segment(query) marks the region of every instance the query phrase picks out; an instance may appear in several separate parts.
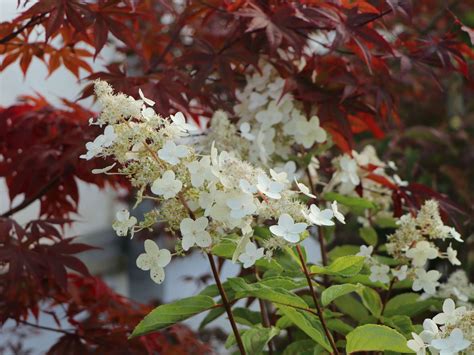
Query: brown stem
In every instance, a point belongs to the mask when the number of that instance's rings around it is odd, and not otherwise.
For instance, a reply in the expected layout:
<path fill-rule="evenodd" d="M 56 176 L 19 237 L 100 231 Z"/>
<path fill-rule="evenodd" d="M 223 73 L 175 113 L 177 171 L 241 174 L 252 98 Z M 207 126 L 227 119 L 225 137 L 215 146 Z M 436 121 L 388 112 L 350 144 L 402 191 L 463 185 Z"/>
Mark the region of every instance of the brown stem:
<path fill-rule="evenodd" d="M 43 187 L 35 194 L 30 198 L 25 200 L 17 206 L 11 209 L 0 215 L 0 217 L 5 218 L 9 217 L 17 212 L 18 212 L 22 210 L 27 207 L 45 194 L 58 183 L 61 177 L 62 176 L 56 176 L 56 177 L 52 179 Z"/>
<path fill-rule="evenodd" d="M 395 283 L 395 278 L 393 278 L 390 283 L 389 288 L 382 303 L 381 315 L 383 315 L 386 305 L 387 304 L 389 299 L 390 299 L 391 293 L 392 290 Z"/>
<path fill-rule="evenodd" d="M 241 337 L 236 324 L 227 296 L 223 287 L 220 280 L 219 274 L 217 271 L 216 265 L 212 255 L 208 252 L 207 254 L 214 278 L 223 302 L 224 307 L 228 316 L 229 321 L 231 324 L 232 329 L 237 343 L 241 354 L 244 355 L 246 354 Z"/>
<path fill-rule="evenodd" d="M 258 298 L 259 306 L 262 319 L 262 323 L 265 328 L 270 328 L 271 326 L 269 317 L 266 305 L 264 301 L 262 299 Z M 273 344 L 271 339 L 268 343 L 269 353 L 271 355 L 273 355 Z M 255 272 L 257 280 L 260 280 L 257 267 L 255 267 Z"/>
<path fill-rule="evenodd" d="M 331 334 L 327 326 L 326 322 L 324 318 L 322 309 L 317 298 L 316 292 L 313 286 L 311 278 L 304 259 L 303 254 L 299 245 L 296 246 L 296 247 L 300 260 L 302 264 L 303 271 L 307 280 L 308 285 L 316 308 L 318 313 L 318 316 L 327 337 L 333 350 L 335 355 L 340 354 L 335 343 L 334 339 Z"/>
<path fill-rule="evenodd" d="M 44 16 L 48 13 L 44 13 L 33 17 L 25 24 L 9 34 L 0 39 L 0 44 L 5 44 L 16 37 L 17 36 L 27 28 L 38 24 L 44 20 Z"/>

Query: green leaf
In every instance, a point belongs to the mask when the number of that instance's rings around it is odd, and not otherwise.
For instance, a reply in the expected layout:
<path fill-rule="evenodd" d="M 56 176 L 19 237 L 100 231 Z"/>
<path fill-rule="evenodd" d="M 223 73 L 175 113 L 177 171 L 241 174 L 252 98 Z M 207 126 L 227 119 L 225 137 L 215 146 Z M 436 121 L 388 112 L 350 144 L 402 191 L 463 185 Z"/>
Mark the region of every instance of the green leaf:
<path fill-rule="evenodd" d="M 298 310 L 286 306 L 278 305 L 277 304 L 277 308 L 286 316 L 292 321 L 295 326 L 299 328 L 307 335 L 313 340 L 322 346 L 331 353 L 332 349 L 319 320 L 316 316 L 307 312 Z"/>
<path fill-rule="evenodd" d="M 356 328 L 347 335 L 346 353 L 351 353 L 361 351 L 393 351 L 401 353 L 414 353 L 406 345 L 407 341 L 405 337 L 394 329 L 381 325 L 367 324 Z"/>
<path fill-rule="evenodd" d="M 364 305 L 370 312 L 370 313 L 376 317 L 378 317 L 381 315 L 382 305 L 382 301 L 379 294 L 374 290 L 368 287 L 364 287 L 357 292 L 361 298 Z"/>
<path fill-rule="evenodd" d="M 360 247 L 355 245 L 342 245 L 334 248 L 328 253 L 330 260 L 334 260 L 340 257 L 344 256 L 353 255 L 357 254 L 360 250 Z"/>
<path fill-rule="evenodd" d="M 368 311 L 364 307 L 359 301 L 350 295 L 347 294 L 334 300 L 334 303 L 339 310 L 343 313 L 349 316 L 355 320 L 359 322 L 368 317 L 369 315 Z"/>
<path fill-rule="evenodd" d="M 222 238 L 219 242 L 219 243 L 212 247 L 212 254 L 222 258 L 228 259 L 232 259 L 234 252 L 236 248 L 236 240 L 229 237 L 225 237 L 227 238 Z"/>
<path fill-rule="evenodd" d="M 233 311 L 233 315 L 236 322 L 243 325 L 252 326 L 258 324 L 262 322 L 261 316 L 259 312 L 253 311 L 247 308 L 238 307 L 240 308 L 235 308 L 231 311 Z"/>
<path fill-rule="evenodd" d="M 287 346 L 282 355 L 314 355 L 321 354 L 324 350 L 316 343 L 310 339 L 306 339 L 302 340 L 298 340 L 294 342 Z"/>
<path fill-rule="evenodd" d="M 330 265 L 326 267 L 318 266 L 314 265 L 310 267 L 311 272 L 316 273 L 332 275 L 336 276 L 349 277 L 356 275 L 360 272 L 364 265 L 365 257 L 361 256 L 351 255 L 340 257 L 333 261 Z"/>
<path fill-rule="evenodd" d="M 337 332 L 345 336 L 346 335 L 354 329 L 353 327 L 339 319 L 332 318 L 334 319 L 327 319 L 326 322 L 329 329 Z"/>
<path fill-rule="evenodd" d="M 401 333 L 407 338 L 411 338 L 411 334 L 412 332 L 416 332 L 416 330 L 413 325 L 411 320 L 409 316 L 403 315 L 397 315 L 389 318 L 383 318 L 383 323 L 397 330 Z"/>
<path fill-rule="evenodd" d="M 274 337 L 280 333 L 280 329 L 273 327 L 269 328 L 265 328 L 261 327 L 255 327 L 245 331 L 242 335 L 242 341 L 245 349 L 248 354 L 261 354 L 264 348 L 269 341 Z"/>
<path fill-rule="evenodd" d="M 431 299 L 418 301 L 420 295 L 415 293 L 405 293 L 394 297 L 388 301 L 384 311 L 384 315 L 388 317 L 396 315 L 405 315 L 411 317 L 421 314 L 427 310 L 432 306 L 438 306 L 438 309 L 441 303 L 439 300 Z"/>
<path fill-rule="evenodd" d="M 265 285 L 269 287 L 280 287 L 289 290 L 291 290 L 304 287 L 307 285 L 307 281 L 302 279 L 300 280 L 295 280 L 295 278 L 288 277 L 284 276 L 271 276 L 259 281 L 260 284 Z"/>
<path fill-rule="evenodd" d="M 250 296 L 280 304 L 296 307 L 304 308 L 308 308 L 307 303 L 301 298 L 295 294 L 281 287 L 270 287 L 260 283 L 247 284 L 245 280 L 238 278 L 232 278 L 227 281 L 232 288 L 236 293 L 236 298 L 241 298 Z"/>
<path fill-rule="evenodd" d="M 344 284 L 340 285 L 334 285 L 327 288 L 321 293 L 321 299 L 323 306 L 327 305 L 337 298 L 349 293 L 358 291 L 359 290 L 364 287 L 363 285 L 359 284 Z"/>
<path fill-rule="evenodd" d="M 211 297 L 199 295 L 186 298 L 167 304 L 159 306 L 152 311 L 137 325 L 130 337 L 134 337 L 142 335 L 165 328 L 176 323 L 191 317 L 197 314 L 210 309 L 216 304 Z"/>
<path fill-rule="evenodd" d="M 375 209 L 376 205 L 372 202 L 366 199 L 358 197 L 348 196 L 343 195 L 333 192 L 329 192 L 324 195 L 324 199 L 330 201 L 336 201 L 350 208 L 358 210 L 371 209 Z"/>
<path fill-rule="evenodd" d="M 369 245 L 375 246 L 378 242 L 378 238 L 376 230 L 372 227 L 361 227 L 363 228 L 359 228 L 359 234 L 364 241 Z"/>
<path fill-rule="evenodd" d="M 207 325 L 213 321 L 218 318 L 225 313 L 225 308 L 223 307 L 219 307 L 217 308 L 211 309 L 201 322 L 199 326 L 199 330 L 201 330 Z"/>
<path fill-rule="evenodd" d="M 372 282 L 370 279 L 370 275 L 363 274 L 359 274 L 354 276 L 346 278 L 342 277 L 335 277 L 333 278 L 335 282 L 344 283 L 354 283 L 354 284 L 358 283 L 362 284 L 366 286 L 384 289 L 388 289 L 388 285 L 381 282 Z"/>

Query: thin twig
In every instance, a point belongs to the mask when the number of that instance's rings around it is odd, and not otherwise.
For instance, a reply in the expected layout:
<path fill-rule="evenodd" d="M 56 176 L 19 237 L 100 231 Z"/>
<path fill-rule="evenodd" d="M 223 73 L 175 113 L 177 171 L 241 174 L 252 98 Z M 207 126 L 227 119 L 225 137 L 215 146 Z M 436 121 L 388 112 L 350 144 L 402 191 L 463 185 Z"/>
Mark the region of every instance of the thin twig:
<path fill-rule="evenodd" d="M 207 254 L 214 278 L 220 294 L 225 309 L 235 337 L 237 343 L 241 354 L 244 355 L 246 354 L 240 334 L 233 316 L 232 310 L 230 305 L 225 291 L 220 280 L 219 274 L 216 267 L 214 259 L 212 254 L 208 253 Z"/>
<path fill-rule="evenodd" d="M 14 214 L 22 210 L 27 207 L 45 194 L 58 183 L 61 177 L 60 175 L 59 175 L 49 181 L 48 183 L 29 199 L 25 200 L 17 206 L 0 215 L 0 217 L 5 218 L 9 217 Z"/>
<path fill-rule="evenodd" d="M 306 277 L 309 288 L 316 308 L 318 312 L 317 314 L 327 337 L 335 355 L 340 354 L 335 343 L 334 339 L 331 334 L 327 326 L 326 322 L 324 318 L 323 312 L 318 300 L 315 289 L 314 289 L 311 278 L 304 259 L 303 254 L 299 245 L 297 245 L 296 248 L 302 265 L 303 271 Z"/>
<path fill-rule="evenodd" d="M 0 39 L 0 44 L 5 44 L 9 42 L 9 41 L 13 39 L 21 33 L 27 28 L 36 25 L 40 23 L 44 20 L 44 16 L 48 13 L 44 13 L 39 15 L 38 15 L 31 18 L 27 23 L 20 27 L 16 30 Z"/>

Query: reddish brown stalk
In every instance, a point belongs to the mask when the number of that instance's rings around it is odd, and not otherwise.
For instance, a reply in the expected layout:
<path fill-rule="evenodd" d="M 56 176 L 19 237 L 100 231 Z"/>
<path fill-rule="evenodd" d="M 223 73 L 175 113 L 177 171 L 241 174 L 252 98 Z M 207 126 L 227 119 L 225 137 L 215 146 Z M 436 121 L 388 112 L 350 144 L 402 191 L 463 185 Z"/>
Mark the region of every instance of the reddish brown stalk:
<path fill-rule="evenodd" d="M 231 307 L 224 289 L 220 280 L 220 277 L 215 264 L 212 254 L 208 253 L 207 254 L 214 278 L 223 302 L 224 307 L 228 316 L 229 321 L 231 324 L 232 329 L 237 343 L 241 354 L 245 355 L 246 354 L 241 337 L 239 332 L 232 312 Z"/>
<path fill-rule="evenodd" d="M 311 277 L 306 265 L 301 248 L 298 244 L 296 247 L 300 260 L 302 264 L 303 271 L 306 277 L 307 281 L 315 306 L 317 310 L 319 319 L 321 323 L 326 335 L 333 350 L 333 354 L 338 355 L 339 353 L 333 337 L 332 336 L 327 326 L 326 322 L 324 318 L 323 312 L 318 300 L 316 292 L 312 283 Z"/>

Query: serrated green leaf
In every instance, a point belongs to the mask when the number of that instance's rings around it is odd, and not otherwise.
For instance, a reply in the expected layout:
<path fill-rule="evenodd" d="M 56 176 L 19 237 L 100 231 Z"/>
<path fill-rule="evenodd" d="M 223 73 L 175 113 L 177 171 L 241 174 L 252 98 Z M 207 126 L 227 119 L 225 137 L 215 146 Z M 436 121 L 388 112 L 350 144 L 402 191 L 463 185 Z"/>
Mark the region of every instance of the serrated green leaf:
<path fill-rule="evenodd" d="M 372 227 L 361 227 L 363 228 L 359 228 L 359 234 L 364 241 L 369 245 L 375 246 L 378 242 L 378 238 L 376 230 Z"/>
<path fill-rule="evenodd" d="M 365 286 L 358 284 L 343 284 L 341 285 L 334 285 L 327 288 L 321 293 L 321 301 L 324 307 L 337 298 L 352 292 L 356 292 Z"/>
<path fill-rule="evenodd" d="M 347 293 L 346 295 L 338 298 L 333 301 L 337 308 L 343 313 L 349 316 L 353 319 L 359 322 L 368 317 L 369 313 L 363 305 L 356 299 Z"/>
<path fill-rule="evenodd" d="M 134 337 L 142 335 L 165 328 L 176 323 L 191 317 L 197 314 L 210 309 L 216 304 L 211 297 L 199 295 L 197 296 L 189 297 L 167 304 L 159 306 L 149 313 L 135 328 L 131 336 Z"/>
<path fill-rule="evenodd" d="M 370 312 L 373 316 L 378 317 L 381 315 L 382 305 L 382 301 L 379 294 L 374 290 L 368 287 L 364 287 L 357 291 L 358 294 L 361 298 L 364 305 Z"/>
<path fill-rule="evenodd" d="M 356 245 L 342 245 L 334 248 L 330 251 L 329 250 L 328 256 L 330 260 L 334 260 L 342 256 L 355 255 L 360 251 L 360 247 Z"/>
<path fill-rule="evenodd" d="M 269 341 L 274 337 L 279 334 L 280 330 L 275 327 L 267 328 L 259 327 L 255 327 L 245 331 L 242 335 L 242 340 L 245 349 L 248 354 L 261 354 L 264 348 Z"/>
<path fill-rule="evenodd" d="M 361 256 L 351 255 L 336 258 L 329 266 L 325 267 L 313 265 L 310 269 L 312 273 L 321 274 L 325 274 L 344 277 L 350 277 L 356 275 L 360 272 L 364 265 L 365 257 Z"/>
<path fill-rule="evenodd" d="M 221 239 L 218 244 L 214 245 L 212 248 L 212 254 L 225 259 L 232 259 L 235 250 L 237 245 L 235 238 L 226 237 Z"/>
<path fill-rule="evenodd" d="M 231 311 L 233 311 L 234 318 L 236 322 L 243 325 L 252 326 L 257 324 L 262 323 L 261 315 L 259 312 L 253 311 L 247 308 L 237 307 L 239 308 L 235 308 Z"/>
<path fill-rule="evenodd" d="M 327 319 L 326 322 L 329 329 L 337 332 L 345 336 L 346 335 L 354 329 L 352 326 L 342 321 L 343 320 L 332 318 L 334 319 Z"/>
<path fill-rule="evenodd" d="M 249 297 L 250 296 L 280 304 L 296 307 L 307 308 L 308 306 L 304 300 L 295 294 L 281 287 L 269 287 L 263 284 L 259 283 L 248 284 L 246 281 L 241 278 L 232 278 L 227 281 L 232 288 L 236 293 L 236 298 Z"/>
<path fill-rule="evenodd" d="M 287 346 L 282 355 L 315 355 L 320 354 L 325 350 L 321 346 L 312 340 L 308 339 L 298 340 L 294 342 Z"/>
<path fill-rule="evenodd" d="M 277 308 L 286 316 L 292 321 L 294 325 L 300 329 L 313 340 L 322 346 L 331 353 L 332 349 L 317 316 L 304 311 L 297 310 L 286 306 L 278 305 L 277 304 Z"/>
<path fill-rule="evenodd" d="M 405 337 L 397 331 L 384 325 L 367 324 L 356 328 L 347 335 L 346 353 L 351 353 L 361 351 L 393 351 L 401 353 L 414 353 L 406 345 L 407 341 Z"/>
<path fill-rule="evenodd" d="M 437 300 L 432 299 L 424 300 L 419 300 L 420 295 L 415 293 L 405 293 L 394 297 L 387 302 L 384 312 L 384 315 L 388 317 L 396 315 L 405 315 L 411 317 L 421 314 L 426 311 L 432 306 L 439 306 L 441 302 Z"/>

